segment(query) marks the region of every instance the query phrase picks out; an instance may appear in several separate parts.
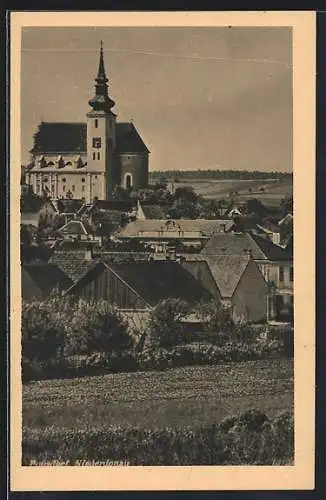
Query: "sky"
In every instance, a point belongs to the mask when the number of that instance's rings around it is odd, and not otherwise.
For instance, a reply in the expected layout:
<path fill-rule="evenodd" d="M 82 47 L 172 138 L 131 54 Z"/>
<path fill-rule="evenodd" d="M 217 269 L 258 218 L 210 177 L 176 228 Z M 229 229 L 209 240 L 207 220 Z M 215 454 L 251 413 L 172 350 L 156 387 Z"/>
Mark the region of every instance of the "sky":
<path fill-rule="evenodd" d="M 105 67 L 109 83 L 109 94 L 116 104 L 113 109 L 119 122 L 132 120 L 150 151 L 150 170 L 242 169 L 292 172 L 292 47 L 291 28 L 265 27 L 152 27 L 92 27 L 88 28 L 38 27 L 23 29 L 21 60 L 21 125 L 22 163 L 27 163 L 34 135 L 41 120 L 80 122 L 86 121 L 86 114 L 89 110 L 88 101 L 93 95 L 98 64 L 100 41 L 103 40 Z"/>

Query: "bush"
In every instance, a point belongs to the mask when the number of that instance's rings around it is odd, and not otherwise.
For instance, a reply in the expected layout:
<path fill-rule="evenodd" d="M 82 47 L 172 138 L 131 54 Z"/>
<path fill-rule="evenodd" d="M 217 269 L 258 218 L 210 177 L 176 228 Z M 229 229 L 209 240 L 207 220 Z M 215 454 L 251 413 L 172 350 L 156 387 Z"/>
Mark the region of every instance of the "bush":
<path fill-rule="evenodd" d="M 179 299 L 166 299 L 157 304 L 157 305 L 151 313 L 148 328 L 147 337 L 150 346 L 159 347 L 169 347 L 175 344 L 182 335 L 182 326 L 180 322 L 190 311 L 190 307 L 186 302 Z"/>
<path fill-rule="evenodd" d="M 34 429 L 23 428 L 23 465 L 29 465 L 33 460 L 41 465 L 42 461 L 52 462 L 56 460 L 74 465 L 78 460 L 115 461 L 126 461 L 130 465 L 270 465 L 277 463 L 290 464 L 293 460 L 294 445 L 293 432 L 293 416 L 288 413 L 270 420 L 267 416 L 255 410 L 250 410 L 241 415 L 228 417 L 218 424 L 191 429 L 185 427 L 148 430 L 149 429 L 113 427 L 90 428 L 82 430 L 51 427 Z"/>
<path fill-rule="evenodd" d="M 23 302 L 22 315 L 22 368 L 24 380 L 57 376 L 68 376 L 72 370 L 66 358 L 72 355 L 89 354 L 96 352 L 104 353 L 105 357 L 114 357 L 117 353 L 121 353 L 121 364 L 126 367 L 124 359 L 126 351 L 133 347 L 133 339 L 127 330 L 126 325 L 117 311 L 116 311 L 104 301 L 92 302 L 65 297 L 63 301 L 61 296 L 57 295 L 43 300 L 37 300 L 30 302 Z"/>
<path fill-rule="evenodd" d="M 160 371 L 172 368 L 191 365 L 213 365 L 228 362 L 238 362 L 250 360 L 264 359 L 283 355 L 281 344 L 275 341 L 263 341 L 254 344 L 238 343 L 229 342 L 221 346 L 205 343 L 196 343 L 185 345 L 178 345 L 169 349 L 163 348 L 146 348 L 141 352 L 130 350 L 110 353 L 98 352 L 89 354 L 68 356 L 59 360 L 53 360 L 49 363 L 38 363 L 34 360 L 30 361 L 25 358 L 23 365 L 23 381 L 57 377 L 64 378 L 122 372 L 147 371 L 156 370 Z"/>

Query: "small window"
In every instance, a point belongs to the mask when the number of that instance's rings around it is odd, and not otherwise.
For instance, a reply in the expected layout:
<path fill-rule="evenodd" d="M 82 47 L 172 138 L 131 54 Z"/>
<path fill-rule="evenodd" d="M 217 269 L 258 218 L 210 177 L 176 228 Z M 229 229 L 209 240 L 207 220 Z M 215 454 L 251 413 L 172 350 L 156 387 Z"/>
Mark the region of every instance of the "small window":
<path fill-rule="evenodd" d="M 93 152 L 93 160 L 97 159 L 96 158 L 96 154 L 97 153 Z"/>
<path fill-rule="evenodd" d="M 62 181 L 64 184 L 66 182 L 66 178 L 63 178 Z"/>
<path fill-rule="evenodd" d="M 72 161 L 71 163 L 70 161 L 66 163 L 66 166 L 72 166 Z"/>
<path fill-rule="evenodd" d="M 95 179 L 97 179 L 97 175 L 95 175 Z"/>
<path fill-rule="evenodd" d="M 76 191 L 75 190 L 75 185 L 72 185 L 72 192 Z"/>
<path fill-rule="evenodd" d="M 82 178 L 81 181 L 82 182 L 84 183 L 85 182 L 85 178 Z"/>
<path fill-rule="evenodd" d="M 64 184 L 62 188 L 63 192 L 65 192 L 65 190 L 66 186 Z"/>
<path fill-rule="evenodd" d="M 97 157 L 98 160 L 100 160 L 100 152 L 98 152 Z"/>
<path fill-rule="evenodd" d="M 83 184 L 82 186 L 82 192 L 86 191 L 85 190 L 85 186 Z"/>
<path fill-rule="evenodd" d="M 43 180 L 44 183 L 48 182 L 48 177 L 44 177 Z"/>
<path fill-rule="evenodd" d="M 98 119 L 95 119 L 95 128 L 98 128 Z"/>
<path fill-rule="evenodd" d="M 293 282 L 294 276 L 293 266 L 291 266 L 290 269 L 290 281 Z"/>
<path fill-rule="evenodd" d="M 284 282 L 284 270 L 283 266 L 280 266 L 279 271 L 279 278 L 280 282 Z"/>
<path fill-rule="evenodd" d="M 93 139 L 93 143 L 92 141 L 93 147 L 94 148 L 96 148 L 97 149 L 101 147 L 101 139 L 100 137 L 96 137 L 94 138 Z"/>

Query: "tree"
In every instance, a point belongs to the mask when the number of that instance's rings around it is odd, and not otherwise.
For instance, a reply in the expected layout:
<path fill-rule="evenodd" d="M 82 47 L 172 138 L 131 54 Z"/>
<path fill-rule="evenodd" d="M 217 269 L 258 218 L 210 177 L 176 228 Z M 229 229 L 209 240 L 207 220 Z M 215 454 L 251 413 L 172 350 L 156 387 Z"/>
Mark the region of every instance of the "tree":
<path fill-rule="evenodd" d="M 219 343 L 223 342 L 225 339 L 228 340 L 232 337 L 235 325 L 229 308 L 219 303 L 213 301 L 209 303 L 201 305 L 198 309 L 197 313 L 204 323 L 208 332 L 211 333 L 215 341 Z"/>
<path fill-rule="evenodd" d="M 121 186 L 116 186 L 113 192 L 113 199 L 117 201 L 126 201 L 130 200 L 130 194 L 126 189 Z"/>
<path fill-rule="evenodd" d="M 252 198 L 246 201 L 244 208 L 247 215 L 257 215 L 258 217 L 262 217 L 266 216 L 267 211 L 266 208 L 261 201 L 255 198 Z"/>
<path fill-rule="evenodd" d="M 148 334 L 151 345 L 162 347 L 169 347 L 176 343 L 182 332 L 182 326 L 180 322 L 190 311 L 190 307 L 188 303 L 179 299 L 165 299 L 158 303 L 154 310 L 151 313 L 148 328 Z"/>
<path fill-rule="evenodd" d="M 293 196 L 288 196 L 284 198 L 283 198 L 281 202 L 281 207 L 282 213 L 284 216 L 288 214 L 289 213 L 293 214 Z"/>

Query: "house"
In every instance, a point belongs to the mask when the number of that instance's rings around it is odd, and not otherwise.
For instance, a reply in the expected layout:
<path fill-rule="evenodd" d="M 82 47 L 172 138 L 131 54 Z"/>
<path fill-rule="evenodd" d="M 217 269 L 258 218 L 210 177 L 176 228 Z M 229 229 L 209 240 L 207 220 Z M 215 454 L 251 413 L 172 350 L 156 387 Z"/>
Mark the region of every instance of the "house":
<path fill-rule="evenodd" d="M 236 254 L 208 255 L 204 257 L 199 255 L 182 262 L 182 266 L 186 269 L 208 289 L 213 296 L 215 300 L 230 309 L 235 322 L 241 321 L 260 322 L 266 321 L 268 304 L 268 296 L 269 292 L 268 285 L 257 265 L 247 252 L 242 255 Z"/>
<path fill-rule="evenodd" d="M 268 283 L 272 297 L 270 304 L 269 319 L 281 321 L 282 320 L 291 321 L 293 314 L 293 281 L 294 277 L 293 268 L 293 256 L 290 247 L 284 248 L 274 244 L 269 239 L 250 233 L 229 233 L 225 234 L 214 234 L 199 254 L 203 257 L 222 255 L 243 255 L 244 252 L 249 252 L 252 258 L 257 264 L 266 282 Z"/>
<path fill-rule="evenodd" d="M 61 198 L 63 199 L 58 199 L 52 201 L 58 213 L 63 219 L 66 223 L 77 218 L 79 218 L 82 211 L 84 209 L 85 203 L 82 199 L 67 199 Z"/>
<path fill-rule="evenodd" d="M 109 263 L 101 261 L 83 275 L 67 292 L 88 300 L 104 299 L 121 310 L 147 310 L 156 306 L 161 300 L 172 298 L 181 299 L 192 305 L 204 302 L 209 303 L 213 298 L 210 292 L 190 273 L 179 264 L 171 261 L 149 262 L 131 262 Z"/>
<path fill-rule="evenodd" d="M 280 246 L 285 247 L 293 234 L 293 220 L 289 219 L 282 219 L 281 223 L 275 220 L 266 219 L 257 225 L 260 230 L 261 234 L 266 236 L 269 239 L 275 244 Z"/>
<path fill-rule="evenodd" d="M 81 249 L 79 246 L 74 250 L 71 249 L 67 250 L 56 250 L 49 259 L 49 263 L 57 265 L 69 278 L 73 283 L 77 282 L 86 272 L 92 268 L 98 263 L 98 259 L 94 258 L 93 255 L 92 249 L 88 248 Z"/>
<path fill-rule="evenodd" d="M 192 249 L 200 251 L 209 238 L 215 233 L 224 232 L 233 225 L 232 220 L 180 219 L 176 220 L 168 219 L 156 220 L 158 219 L 147 219 L 145 220 L 137 220 L 130 222 L 118 231 L 115 235 L 120 241 L 129 240 L 137 240 L 142 242 L 153 248 L 156 253 L 160 253 L 164 252 L 167 245 L 176 244 L 181 244 L 188 250 Z"/>
<path fill-rule="evenodd" d="M 73 283 L 71 279 L 55 264 L 43 263 L 25 264 L 21 266 L 21 273 L 22 295 L 23 300 L 28 300 L 44 298 L 57 291 L 62 292 L 68 289 Z"/>
<path fill-rule="evenodd" d="M 95 236 L 92 228 L 87 221 L 75 220 L 71 220 L 63 226 L 57 230 L 57 234 L 64 240 L 82 242 L 86 242 L 90 244 L 99 245 L 101 244 L 101 239 L 99 236 Z"/>
<path fill-rule="evenodd" d="M 26 225 L 31 225 L 37 228 L 41 223 L 45 224 L 52 224 L 57 213 L 57 211 L 52 201 L 48 198 L 43 198 L 33 194 L 30 190 L 21 194 L 21 224 Z"/>

